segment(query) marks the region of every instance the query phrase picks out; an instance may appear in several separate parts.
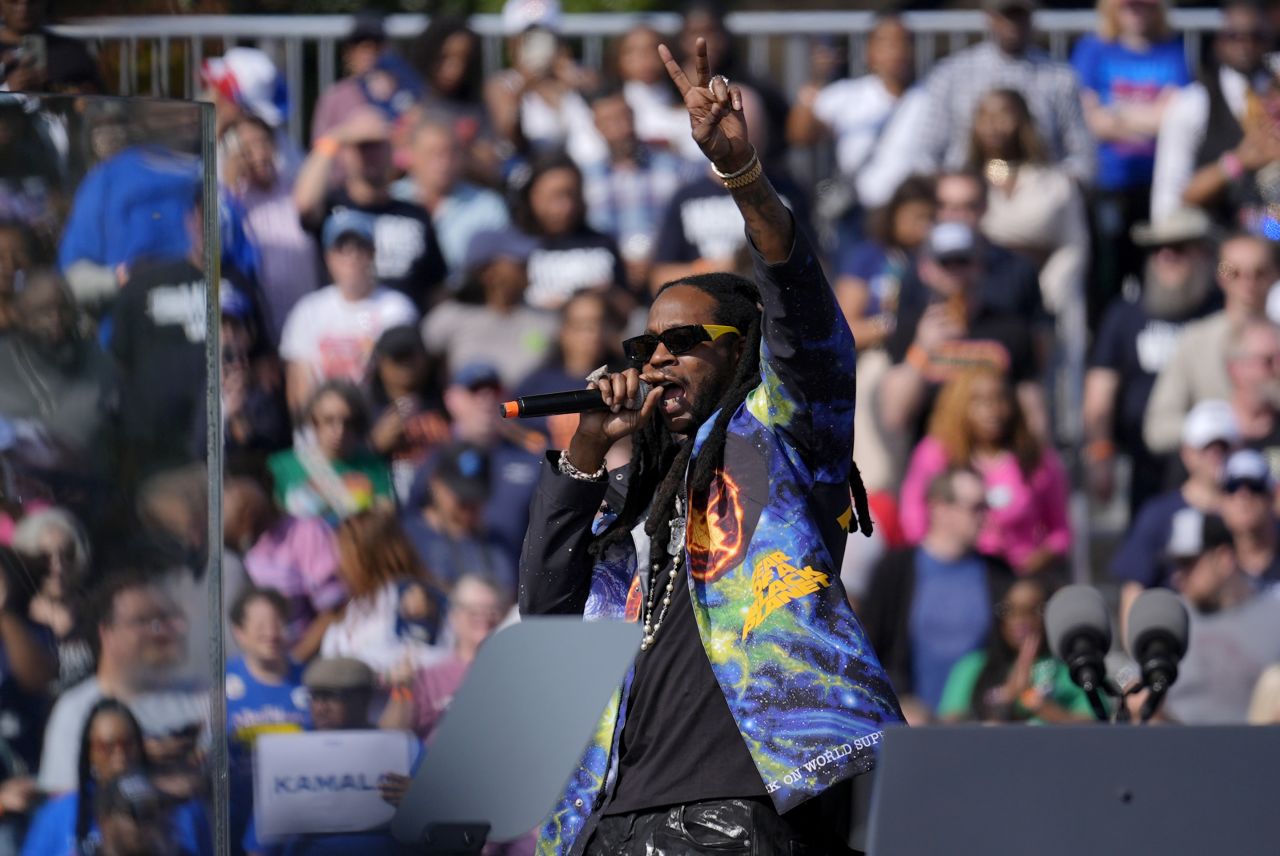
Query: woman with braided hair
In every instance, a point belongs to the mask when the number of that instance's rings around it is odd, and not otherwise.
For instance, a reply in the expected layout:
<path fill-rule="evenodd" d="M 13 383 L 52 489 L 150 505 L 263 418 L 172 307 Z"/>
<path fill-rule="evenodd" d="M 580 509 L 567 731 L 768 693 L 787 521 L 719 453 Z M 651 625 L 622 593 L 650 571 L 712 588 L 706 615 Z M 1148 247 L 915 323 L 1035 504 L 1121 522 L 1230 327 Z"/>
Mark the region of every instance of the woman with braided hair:
<path fill-rule="evenodd" d="M 700 274 L 666 284 L 654 298 L 644 333 L 622 343 L 631 368 L 592 376 L 606 408 L 583 414 L 566 450 L 548 454 L 534 499 L 521 564 L 521 613 L 623 618 L 642 623 L 644 637 L 634 665 L 539 841 L 539 853 L 604 855 L 726 851 L 848 853 L 833 808 L 849 797 L 836 786 L 872 768 L 883 729 L 903 719 L 892 689 L 846 600 L 838 577 L 848 530 L 871 531 L 864 492 L 852 462 L 855 344 L 811 247 L 770 184 L 747 137 L 739 90 L 709 70 L 705 43 L 699 39 L 692 83 L 663 47 L 659 51 L 688 108 L 694 137 L 742 212 L 754 260 L 755 282 L 729 273 Z M 603 462 L 612 445 L 629 436 L 634 452 L 629 466 L 609 474 Z"/>

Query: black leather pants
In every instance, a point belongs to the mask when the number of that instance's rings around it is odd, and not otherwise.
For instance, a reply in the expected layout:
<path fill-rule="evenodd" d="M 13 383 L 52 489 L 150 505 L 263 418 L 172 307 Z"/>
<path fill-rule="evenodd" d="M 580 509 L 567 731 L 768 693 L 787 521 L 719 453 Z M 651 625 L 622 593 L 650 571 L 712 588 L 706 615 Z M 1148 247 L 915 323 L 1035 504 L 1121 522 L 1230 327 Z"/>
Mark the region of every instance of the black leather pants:
<path fill-rule="evenodd" d="M 586 856 L 692 856 L 696 854 L 719 854 L 726 856 L 842 856 L 854 853 L 836 842 L 830 842 L 826 831 L 804 822 L 803 807 L 785 817 L 778 814 L 770 803 L 764 800 L 728 799 L 698 802 L 637 813 L 594 818 L 594 830 L 586 833 L 589 837 L 582 853 Z"/>

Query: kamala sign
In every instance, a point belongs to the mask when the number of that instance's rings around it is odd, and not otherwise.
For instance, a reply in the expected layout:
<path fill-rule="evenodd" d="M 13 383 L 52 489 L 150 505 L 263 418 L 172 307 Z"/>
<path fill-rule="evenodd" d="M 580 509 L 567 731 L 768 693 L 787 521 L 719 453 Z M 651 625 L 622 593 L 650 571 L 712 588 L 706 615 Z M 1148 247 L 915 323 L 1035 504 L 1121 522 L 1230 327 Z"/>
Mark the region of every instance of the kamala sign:
<path fill-rule="evenodd" d="M 256 832 L 263 840 L 296 834 L 365 831 L 388 824 L 396 809 L 381 799 L 377 788 L 379 780 L 386 773 L 408 774 L 421 749 L 415 737 L 402 731 L 331 731 L 261 735 L 255 743 L 254 782 Z"/>

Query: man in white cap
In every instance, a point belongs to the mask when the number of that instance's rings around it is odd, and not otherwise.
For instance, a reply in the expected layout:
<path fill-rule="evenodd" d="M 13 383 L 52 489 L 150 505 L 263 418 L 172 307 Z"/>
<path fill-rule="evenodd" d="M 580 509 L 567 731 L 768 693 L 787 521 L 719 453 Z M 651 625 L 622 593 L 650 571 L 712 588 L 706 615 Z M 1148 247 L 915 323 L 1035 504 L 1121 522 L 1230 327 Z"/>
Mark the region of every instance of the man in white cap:
<path fill-rule="evenodd" d="M 1219 511 L 1222 499 L 1221 482 L 1227 458 L 1240 442 L 1239 426 L 1231 407 L 1225 400 L 1211 400 L 1195 405 L 1182 425 L 1180 459 L 1188 474 L 1186 480 L 1177 488 L 1150 499 L 1139 511 L 1125 539 L 1110 561 L 1110 574 L 1121 583 L 1120 616 L 1123 621 L 1133 603 L 1145 588 L 1168 584 L 1170 571 L 1162 558 L 1169 540 L 1173 518 L 1180 511 L 1190 508 L 1206 513 Z"/>
<path fill-rule="evenodd" d="M 1107 308 L 1093 347 L 1085 380 L 1083 410 L 1088 484 L 1093 495 L 1106 503 L 1114 490 L 1114 465 L 1118 454 L 1129 457 L 1133 474 L 1129 496 L 1130 517 L 1161 488 L 1168 460 L 1149 451 L 1142 439 L 1143 418 L 1156 377 L 1175 352 L 1178 334 L 1188 323 L 1211 312 L 1218 298 L 1213 284 L 1214 256 L 1210 242 L 1211 224 L 1206 214 L 1194 209 L 1182 209 L 1159 222 L 1138 224 L 1133 230 L 1133 242 L 1147 252 L 1140 294 L 1117 296 Z"/>
<path fill-rule="evenodd" d="M 880 415 L 886 428 L 918 437 L 931 408 L 939 386 L 958 370 L 976 367 L 992 367 L 1008 373 L 1030 426 L 1039 434 L 1045 431 L 1047 420 L 1034 335 L 1025 320 L 983 299 L 981 250 L 976 233 L 969 225 L 951 221 L 933 227 L 916 268 L 928 294 L 925 298 L 900 307 L 897 324 L 885 347 L 894 364 L 879 386 Z"/>
<path fill-rule="evenodd" d="M 1178 676 L 1165 699 L 1164 712 L 1168 718 L 1189 725 L 1244 724 L 1255 684 L 1265 668 L 1280 659 L 1280 600 L 1273 591 L 1260 592 L 1240 567 L 1229 529 L 1221 518 L 1185 508 L 1174 520 L 1166 556 L 1175 569 L 1170 582 L 1187 604 L 1190 621 L 1187 652 L 1180 663 Z"/>
<path fill-rule="evenodd" d="M 1143 435 L 1149 449 L 1156 454 L 1172 451 L 1177 446 L 1179 426 L 1192 406 L 1207 399 L 1228 399 L 1231 395 L 1231 385 L 1227 370 L 1227 358 L 1230 345 L 1250 319 L 1264 318 L 1267 295 L 1278 274 L 1273 245 L 1264 239 L 1241 233 L 1226 240 L 1220 248 L 1216 279 L 1224 295 L 1224 309 L 1186 326 L 1179 337 L 1177 349 L 1159 373 L 1144 415 Z"/>

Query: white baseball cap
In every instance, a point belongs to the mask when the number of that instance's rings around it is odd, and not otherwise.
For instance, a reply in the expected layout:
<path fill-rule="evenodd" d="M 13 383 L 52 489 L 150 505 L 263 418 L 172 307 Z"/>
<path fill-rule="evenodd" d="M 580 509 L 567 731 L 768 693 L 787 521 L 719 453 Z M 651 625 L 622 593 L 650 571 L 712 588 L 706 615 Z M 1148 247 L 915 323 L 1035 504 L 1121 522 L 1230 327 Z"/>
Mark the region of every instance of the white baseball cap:
<path fill-rule="evenodd" d="M 1242 449 L 1232 454 L 1227 460 L 1223 473 L 1223 482 L 1250 482 L 1265 485 L 1268 489 L 1272 489 L 1274 485 L 1271 470 L 1265 457 L 1258 451 L 1251 449 Z"/>
<path fill-rule="evenodd" d="M 1238 421 L 1229 403 L 1223 400 L 1206 400 L 1195 405 L 1187 415 L 1183 423 L 1181 435 L 1182 445 L 1197 449 L 1203 449 L 1214 442 L 1224 442 L 1233 447 L 1240 443 L 1241 435 Z"/>
<path fill-rule="evenodd" d="M 925 250 L 930 257 L 942 261 L 955 258 L 972 259 L 978 250 L 977 239 L 973 229 L 966 224 L 957 222 L 943 222 L 932 227 L 925 244 Z"/>

